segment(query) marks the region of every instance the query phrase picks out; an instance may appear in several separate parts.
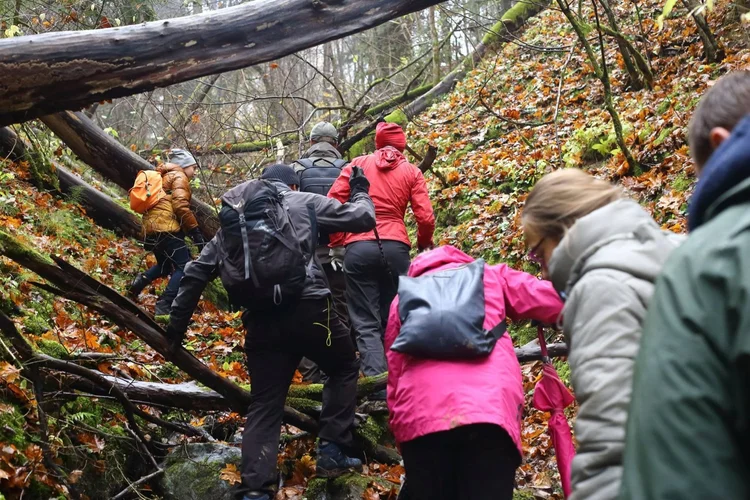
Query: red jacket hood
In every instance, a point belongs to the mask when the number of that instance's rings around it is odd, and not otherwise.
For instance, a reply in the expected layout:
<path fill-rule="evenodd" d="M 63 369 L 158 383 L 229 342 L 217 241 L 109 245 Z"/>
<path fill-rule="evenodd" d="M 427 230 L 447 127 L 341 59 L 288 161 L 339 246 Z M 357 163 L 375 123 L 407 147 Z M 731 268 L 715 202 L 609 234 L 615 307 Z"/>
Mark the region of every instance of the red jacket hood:
<path fill-rule="evenodd" d="M 390 146 L 387 146 L 383 148 L 376 150 L 373 154 L 377 168 L 385 170 L 389 170 L 393 169 L 403 161 L 407 161 L 404 155 L 396 149 Z"/>
<path fill-rule="evenodd" d="M 449 245 L 445 245 L 420 254 L 412 261 L 408 272 L 408 276 L 415 277 L 447 267 L 452 267 L 473 262 L 475 259 L 458 249 Z"/>

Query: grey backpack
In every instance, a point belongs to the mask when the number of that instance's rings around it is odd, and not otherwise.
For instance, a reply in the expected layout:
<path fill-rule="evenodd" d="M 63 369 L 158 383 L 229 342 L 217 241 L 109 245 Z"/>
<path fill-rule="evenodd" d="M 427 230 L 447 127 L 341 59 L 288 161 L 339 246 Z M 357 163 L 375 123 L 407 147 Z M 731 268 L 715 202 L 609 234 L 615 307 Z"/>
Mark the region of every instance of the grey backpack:
<path fill-rule="evenodd" d="M 477 259 L 473 263 L 416 277 L 400 277 L 398 289 L 399 304 L 398 309 L 401 325 L 400 331 L 390 350 L 422 358 L 437 359 L 469 359 L 487 356 L 491 353 L 497 341 L 506 331 L 505 320 L 487 332 L 483 327 L 485 316 L 484 284 L 483 280 L 485 263 L 482 259 Z"/>
<path fill-rule="evenodd" d="M 298 299 L 301 295 L 307 280 L 311 258 L 306 256 L 282 196 L 273 183 L 263 180 L 251 180 L 235 187 L 222 196 L 222 208 L 219 215 L 221 229 L 218 240 L 219 254 L 219 275 L 233 305 L 255 310 L 279 306 Z M 314 207 L 307 206 L 313 228 L 312 234 L 314 239 L 316 221 Z M 314 241 L 310 248 L 315 248 Z"/>

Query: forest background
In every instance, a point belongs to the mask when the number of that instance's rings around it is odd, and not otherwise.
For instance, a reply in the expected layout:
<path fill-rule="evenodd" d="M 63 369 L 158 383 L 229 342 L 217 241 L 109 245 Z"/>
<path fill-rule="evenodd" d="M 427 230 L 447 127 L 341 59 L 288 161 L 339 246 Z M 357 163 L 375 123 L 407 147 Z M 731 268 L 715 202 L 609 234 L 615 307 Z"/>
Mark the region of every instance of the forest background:
<path fill-rule="evenodd" d="M 373 125 L 382 120 L 399 122 L 407 129 L 411 159 L 424 169 L 437 217 L 436 243 L 455 245 L 474 256 L 538 273 L 526 258 L 518 220 L 525 196 L 541 175 L 554 169 L 577 167 L 619 183 L 667 229 L 684 232 L 687 203 L 696 179 L 686 143 L 687 123 L 701 95 L 720 75 L 749 65 L 743 3 L 660 0 L 501 1 L 453 0 L 382 22 L 373 28 L 242 69 L 212 74 L 130 96 L 98 101 L 20 122 L 7 114 L 14 104 L 10 89 L 41 80 L 63 89 L 77 85 L 75 74 L 59 75 L 47 66 L 8 67 L 25 36 L 64 31 L 90 32 L 189 15 L 210 15 L 244 2 L 156 0 L 0 0 L 0 99 L 4 128 L 0 129 L 0 375 L 0 498 L 222 498 L 238 480 L 236 438 L 250 380 L 245 371 L 240 323 L 219 285 L 205 293 L 183 351 L 171 356 L 160 338 L 161 325 L 115 292 L 124 292 L 133 276 L 149 264 L 139 242 L 139 220 L 127 207 L 126 190 L 138 170 L 163 161 L 166 148 L 182 147 L 194 152 L 201 167 L 194 186 L 204 234 L 214 230 L 211 208 L 227 188 L 259 174 L 265 164 L 292 161 L 306 148 L 310 126 L 323 119 L 338 124 L 348 158 L 371 151 Z M 387 430 L 387 410 L 363 399 L 384 381 L 361 380 L 358 431 L 368 462 L 365 472 L 329 485 L 314 478 L 314 420 L 320 409 L 320 387 L 294 384 L 288 402 L 280 463 L 283 480 L 278 498 L 394 498 L 403 472 Z M 549 416 L 527 405 L 524 414 L 524 461 L 517 474 L 517 498 L 562 498 L 546 421 Z M 541 370 L 534 328 L 516 323 L 510 330 L 523 361 L 524 387 L 530 397 Z M 304 25 L 274 32 L 281 51 L 297 29 L 312 30 L 305 36 L 325 38 L 325 26 Z M 282 28 L 288 3 L 255 0 L 266 9 L 277 9 Z M 142 308 L 150 313 L 163 282 L 148 289 Z M 554 364 L 567 382 L 567 363 L 559 357 Z M 365 0 L 345 1 L 371 16 Z M 186 64 L 178 51 L 165 56 L 175 65 Z M 549 342 L 562 341 L 550 332 Z M 575 407 L 567 412 L 573 424 Z"/>

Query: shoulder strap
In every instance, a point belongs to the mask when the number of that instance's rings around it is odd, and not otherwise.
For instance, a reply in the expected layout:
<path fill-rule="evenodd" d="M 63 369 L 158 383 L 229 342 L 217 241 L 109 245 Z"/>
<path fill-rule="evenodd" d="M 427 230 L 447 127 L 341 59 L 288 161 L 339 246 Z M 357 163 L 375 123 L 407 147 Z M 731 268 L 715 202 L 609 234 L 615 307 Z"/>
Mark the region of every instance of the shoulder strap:
<path fill-rule="evenodd" d="M 295 161 L 299 164 L 306 168 L 307 169 L 312 168 L 314 165 L 314 159 L 308 158 L 301 158 Z"/>

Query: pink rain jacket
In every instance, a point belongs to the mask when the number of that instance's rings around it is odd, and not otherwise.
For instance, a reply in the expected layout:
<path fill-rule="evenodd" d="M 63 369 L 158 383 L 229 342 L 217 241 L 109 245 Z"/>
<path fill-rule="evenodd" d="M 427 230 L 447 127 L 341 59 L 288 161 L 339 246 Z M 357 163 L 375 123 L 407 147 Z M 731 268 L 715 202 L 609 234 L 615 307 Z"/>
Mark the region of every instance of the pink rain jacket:
<path fill-rule="evenodd" d="M 522 455 L 520 436 L 524 399 L 521 373 L 512 342 L 507 332 L 501 337 L 490 355 L 482 359 L 454 361 L 421 359 L 389 350 L 400 330 L 397 296 L 391 306 L 385 340 L 388 369 L 387 401 L 390 412 L 390 424 L 398 444 L 418 437 L 468 424 L 489 423 L 500 425 L 511 437 Z M 503 264 L 485 266 L 485 317 L 484 328 L 491 329 L 507 317 L 511 319 L 535 319 L 547 323 L 555 323 L 563 305 L 550 282 L 540 280 L 532 275 L 514 270 Z M 451 246 L 444 246 L 417 256 L 411 264 L 408 275 L 413 277 L 472 262 L 473 258 Z"/>

